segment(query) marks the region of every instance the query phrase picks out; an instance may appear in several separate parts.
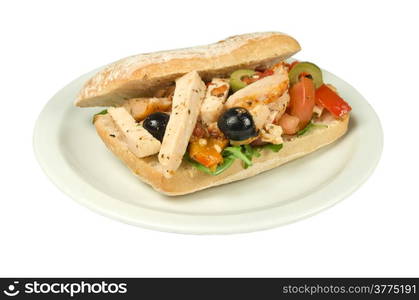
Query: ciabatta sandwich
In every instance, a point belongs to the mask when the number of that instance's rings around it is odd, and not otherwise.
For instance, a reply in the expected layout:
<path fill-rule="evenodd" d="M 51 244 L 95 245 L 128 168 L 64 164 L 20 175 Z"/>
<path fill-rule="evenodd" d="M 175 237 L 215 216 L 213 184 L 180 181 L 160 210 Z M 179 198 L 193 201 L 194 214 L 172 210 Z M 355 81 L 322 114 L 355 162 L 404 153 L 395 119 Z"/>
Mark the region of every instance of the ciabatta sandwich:
<path fill-rule="evenodd" d="M 298 42 L 290 36 L 280 33 L 268 32 L 235 36 L 214 44 L 192 48 L 132 56 L 110 64 L 87 81 L 75 101 L 75 105 L 80 107 L 105 106 L 109 108 L 94 116 L 93 122 L 99 135 L 108 148 L 128 166 L 134 174 L 157 190 L 168 195 L 181 195 L 250 177 L 312 152 L 334 141 L 345 134 L 348 126 L 350 107 L 339 95 L 334 87 L 323 82 L 322 71 L 314 64 L 307 62 L 286 63 L 285 60 L 300 50 Z"/>

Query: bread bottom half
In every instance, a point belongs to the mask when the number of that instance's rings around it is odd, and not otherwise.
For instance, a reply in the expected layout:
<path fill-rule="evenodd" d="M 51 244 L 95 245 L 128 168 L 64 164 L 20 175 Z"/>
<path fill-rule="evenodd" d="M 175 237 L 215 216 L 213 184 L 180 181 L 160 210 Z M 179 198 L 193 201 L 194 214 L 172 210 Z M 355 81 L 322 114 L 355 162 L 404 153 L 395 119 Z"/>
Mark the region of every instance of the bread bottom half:
<path fill-rule="evenodd" d="M 114 124 L 112 118 L 107 114 L 105 115 L 98 115 L 95 121 L 95 126 L 98 134 L 109 149 L 130 168 L 130 170 L 144 182 L 150 185 L 156 190 L 164 194 L 172 196 L 188 194 L 193 192 L 247 178 L 271 169 L 310 153 L 333 142 L 345 134 L 347 130 L 349 121 L 349 115 L 341 120 L 334 120 L 329 123 L 327 128 L 317 128 L 300 137 L 295 137 L 284 142 L 283 147 L 279 152 L 274 152 L 270 150 L 262 150 L 260 158 L 253 158 L 253 166 L 243 169 L 241 161 L 236 160 L 232 166 L 224 172 L 216 176 L 209 175 L 196 169 L 189 162 L 183 162 L 181 166 L 170 179 L 164 177 L 156 155 L 144 158 L 139 158 L 129 151 L 125 143 L 122 141 L 121 136 Z"/>

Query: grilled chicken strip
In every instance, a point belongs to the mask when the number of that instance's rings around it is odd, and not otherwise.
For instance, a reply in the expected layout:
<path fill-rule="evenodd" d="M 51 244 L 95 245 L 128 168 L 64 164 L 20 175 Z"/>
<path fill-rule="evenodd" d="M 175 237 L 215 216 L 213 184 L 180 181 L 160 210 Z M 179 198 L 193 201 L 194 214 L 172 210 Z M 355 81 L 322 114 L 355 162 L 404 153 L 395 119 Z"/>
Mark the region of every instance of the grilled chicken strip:
<path fill-rule="evenodd" d="M 169 121 L 167 125 L 161 148 L 158 157 L 159 161 L 164 168 L 164 176 L 169 179 L 174 172 L 180 165 L 187 148 L 191 135 L 195 127 L 203 100 L 205 95 L 206 87 L 204 83 L 196 71 L 193 71 L 183 76 L 176 81 L 176 86 L 173 99 L 172 110 Z"/>

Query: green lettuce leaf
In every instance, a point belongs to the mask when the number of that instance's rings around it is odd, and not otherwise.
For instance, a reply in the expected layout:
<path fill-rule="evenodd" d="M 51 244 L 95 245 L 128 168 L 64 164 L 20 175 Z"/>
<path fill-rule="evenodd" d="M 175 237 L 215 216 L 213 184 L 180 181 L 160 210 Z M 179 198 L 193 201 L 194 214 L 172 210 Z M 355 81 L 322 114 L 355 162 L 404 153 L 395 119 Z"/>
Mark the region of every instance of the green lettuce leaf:
<path fill-rule="evenodd" d="M 243 161 L 244 165 L 244 168 L 246 168 L 250 166 L 252 166 L 252 157 L 254 156 L 249 154 L 247 155 L 246 156 L 245 147 L 241 146 L 232 146 L 224 149 L 223 153 L 226 152 L 227 154 L 232 156 Z"/>
<path fill-rule="evenodd" d="M 215 176 L 220 174 L 229 168 L 234 162 L 237 159 L 241 160 L 245 169 L 253 165 L 252 160 L 255 157 L 260 157 L 261 155 L 260 151 L 263 149 L 268 149 L 272 151 L 277 152 L 281 150 L 283 146 L 282 144 L 275 145 L 273 144 L 269 144 L 262 146 L 253 147 L 247 144 L 248 145 L 234 146 L 226 147 L 222 153 L 224 159 L 222 164 L 218 165 L 216 169 L 212 170 L 209 168 L 202 165 L 191 158 L 187 152 L 184 158 L 196 168 L 201 171 L 211 175 Z"/>
<path fill-rule="evenodd" d="M 199 170 L 210 175 L 211 175 L 215 176 L 220 174 L 226 170 L 232 165 L 235 160 L 236 159 L 232 156 L 228 156 L 224 157 L 223 163 L 217 166 L 218 167 L 214 170 L 209 169 L 211 168 L 206 167 L 194 160 L 187 154 L 185 156 L 186 160 Z"/>
<path fill-rule="evenodd" d="M 268 144 L 261 147 L 264 149 L 268 149 L 274 152 L 278 152 L 283 148 L 283 144 Z"/>
<path fill-rule="evenodd" d="M 324 124 L 314 123 L 311 120 L 306 126 L 306 127 L 301 130 L 297 132 L 297 136 L 301 136 L 305 134 L 311 130 L 315 128 L 327 128 L 328 126 Z"/>
<path fill-rule="evenodd" d="M 92 123 L 96 122 L 95 121 L 96 116 L 100 115 L 104 115 L 108 113 L 107 109 L 105 109 L 95 114 L 92 119 Z"/>

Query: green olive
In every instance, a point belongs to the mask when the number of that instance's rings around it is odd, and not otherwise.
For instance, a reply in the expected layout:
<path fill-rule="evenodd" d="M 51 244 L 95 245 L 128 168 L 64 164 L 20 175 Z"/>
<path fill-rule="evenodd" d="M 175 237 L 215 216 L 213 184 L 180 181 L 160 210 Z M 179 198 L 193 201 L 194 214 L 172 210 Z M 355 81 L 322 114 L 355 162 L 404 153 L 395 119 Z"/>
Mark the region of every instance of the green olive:
<path fill-rule="evenodd" d="M 252 70 L 248 69 L 240 69 L 233 72 L 230 77 L 230 86 L 232 91 L 235 92 L 247 86 L 247 83 L 242 80 L 245 77 L 249 77 L 253 76 L 256 72 Z"/>
<path fill-rule="evenodd" d="M 290 70 L 289 74 L 290 84 L 292 85 L 298 82 L 301 73 L 305 73 L 309 74 L 312 79 L 316 89 L 320 87 L 323 83 L 322 71 L 321 70 L 318 66 L 312 63 L 308 62 L 299 62 Z"/>

